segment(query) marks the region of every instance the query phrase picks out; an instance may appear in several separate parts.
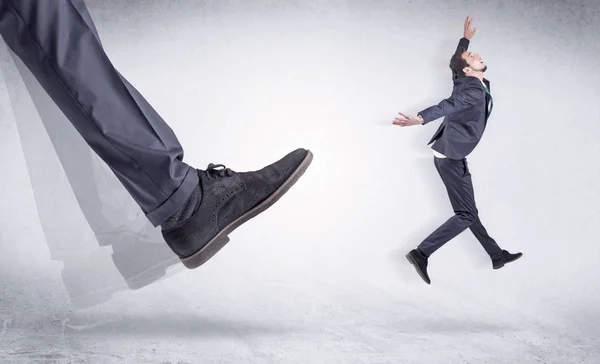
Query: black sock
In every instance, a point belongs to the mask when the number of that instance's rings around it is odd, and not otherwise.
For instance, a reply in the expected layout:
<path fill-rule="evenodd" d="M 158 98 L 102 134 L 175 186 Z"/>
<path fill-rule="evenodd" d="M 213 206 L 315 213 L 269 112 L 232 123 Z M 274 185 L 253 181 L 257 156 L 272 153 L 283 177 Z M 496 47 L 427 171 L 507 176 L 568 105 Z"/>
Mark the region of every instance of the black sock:
<path fill-rule="evenodd" d="M 186 222 L 196 211 L 200 205 L 202 197 L 202 191 L 199 184 L 198 184 L 188 199 L 179 210 L 162 224 L 161 225 L 162 230 L 167 230 L 172 229 Z"/>

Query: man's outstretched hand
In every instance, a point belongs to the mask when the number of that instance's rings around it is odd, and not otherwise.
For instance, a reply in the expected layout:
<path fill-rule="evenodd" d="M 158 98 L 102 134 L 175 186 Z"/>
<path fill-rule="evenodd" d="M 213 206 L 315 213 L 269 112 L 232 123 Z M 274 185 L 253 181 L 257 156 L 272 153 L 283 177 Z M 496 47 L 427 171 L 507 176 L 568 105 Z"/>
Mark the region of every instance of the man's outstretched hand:
<path fill-rule="evenodd" d="M 403 127 L 405 126 L 420 125 L 424 123 L 423 117 L 419 116 L 414 116 L 406 115 L 402 113 L 398 114 L 402 117 L 398 117 L 394 118 L 393 123 L 394 125 L 398 125 Z"/>
<path fill-rule="evenodd" d="M 466 17 L 464 24 L 464 38 L 468 39 L 469 40 L 474 36 L 477 30 L 477 28 L 471 28 L 472 22 L 472 18 L 469 16 Z"/>

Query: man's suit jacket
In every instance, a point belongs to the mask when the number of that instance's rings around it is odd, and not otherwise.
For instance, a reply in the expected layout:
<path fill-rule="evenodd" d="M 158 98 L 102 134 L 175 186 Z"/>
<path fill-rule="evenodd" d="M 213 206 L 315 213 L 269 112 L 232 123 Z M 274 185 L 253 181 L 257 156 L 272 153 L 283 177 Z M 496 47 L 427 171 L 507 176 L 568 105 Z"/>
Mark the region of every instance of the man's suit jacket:
<path fill-rule="evenodd" d="M 418 113 L 424 120 L 424 125 L 443 116 L 444 120 L 428 144 L 434 143 L 431 148 L 451 159 L 462 159 L 472 152 L 479 142 L 485 130 L 489 114 L 488 105 L 491 100 L 489 80 L 482 79 L 488 89 L 488 93 L 480 80 L 474 76 L 458 77 L 453 73 L 453 80 L 454 86 L 451 96 L 438 104 L 427 108 Z M 459 42 L 457 49 L 462 48 L 467 49 L 470 41 L 463 37 Z"/>

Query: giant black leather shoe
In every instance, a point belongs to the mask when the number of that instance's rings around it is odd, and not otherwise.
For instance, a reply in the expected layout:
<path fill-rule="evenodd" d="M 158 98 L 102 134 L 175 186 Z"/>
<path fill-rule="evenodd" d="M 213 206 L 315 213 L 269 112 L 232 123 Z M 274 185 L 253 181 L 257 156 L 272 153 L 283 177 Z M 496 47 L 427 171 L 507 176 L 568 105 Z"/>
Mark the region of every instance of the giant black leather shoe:
<path fill-rule="evenodd" d="M 260 170 L 251 172 L 236 172 L 222 165 L 210 164 L 205 171 L 198 170 L 202 192 L 202 199 L 194 214 L 180 226 L 162 231 L 163 236 L 168 245 L 178 256 L 187 268 L 194 269 L 205 263 L 229 242 L 229 234 L 241 225 L 270 207 L 284 195 L 298 180 L 309 166 L 313 158 L 313 154 L 309 151 L 304 149 L 297 149 L 276 162 L 265 167 Z"/>

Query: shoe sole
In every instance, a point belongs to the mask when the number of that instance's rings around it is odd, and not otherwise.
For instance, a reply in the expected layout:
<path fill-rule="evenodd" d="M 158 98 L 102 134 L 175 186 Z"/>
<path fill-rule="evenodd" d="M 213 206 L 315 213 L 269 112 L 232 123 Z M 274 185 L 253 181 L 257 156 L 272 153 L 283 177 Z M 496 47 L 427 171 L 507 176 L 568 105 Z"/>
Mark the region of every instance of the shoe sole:
<path fill-rule="evenodd" d="M 503 264 L 498 266 L 495 266 L 492 268 L 496 270 L 501 268 L 505 266 L 506 264 L 511 263 L 521 258 L 522 256 L 522 254 L 517 257 L 504 263 Z"/>
<path fill-rule="evenodd" d="M 427 279 L 423 272 L 419 269 L 418 264 L 412 255 L 410 253 L 406 255 L 407 260 L 412 264 L 419 275 L 425 282 L 425 283 L 430 284 L 430 280 Z"/>
<path fill-rule="evenodd" d="M 287 180 L 274 192 L 265 200 L 232 222 L 223 229 L 200 250 L 191 256 L 181 259 L 184 266 L 189 269 L 194 269 L 199 267 L 205 263 L 223 248 L 230 240 L 228 235 L 241 225 L 263 212 L 276 202 L 296 183 L 305 172 L 311 163 L 313 158 L 313 153 L 309 150 L 305 158 Z"/>

